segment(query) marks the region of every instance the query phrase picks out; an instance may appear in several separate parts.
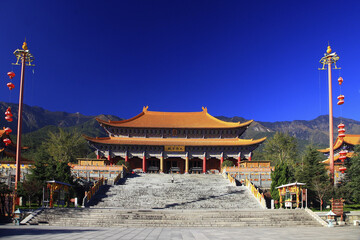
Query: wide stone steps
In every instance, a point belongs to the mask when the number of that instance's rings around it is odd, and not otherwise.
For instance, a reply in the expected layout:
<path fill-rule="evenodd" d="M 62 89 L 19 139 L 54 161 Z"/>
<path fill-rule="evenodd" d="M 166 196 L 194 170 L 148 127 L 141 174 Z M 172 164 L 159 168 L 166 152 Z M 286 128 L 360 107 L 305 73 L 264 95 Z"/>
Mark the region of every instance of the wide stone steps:
<path fill-rule="evenodd" d="M 303 210 L 299 209 L 295 210 L 256 210 L 252 211 L 242 210 L 224 211 L 218 210 L 214 211 L 200 210 L 193 211 L 189 210 L 178 211 L 174 210 L 145 210 L 147 211 L 136 210 L 132 211 L 119 209 L 45 209 L 42 214 L 33 219 L 30 224 L 44 224 L 54 226 L 68 226 L 91 227 L 237 227 L 260 226 L 276 227 L 293 226 L 318 226 L 317 222 Z"/>

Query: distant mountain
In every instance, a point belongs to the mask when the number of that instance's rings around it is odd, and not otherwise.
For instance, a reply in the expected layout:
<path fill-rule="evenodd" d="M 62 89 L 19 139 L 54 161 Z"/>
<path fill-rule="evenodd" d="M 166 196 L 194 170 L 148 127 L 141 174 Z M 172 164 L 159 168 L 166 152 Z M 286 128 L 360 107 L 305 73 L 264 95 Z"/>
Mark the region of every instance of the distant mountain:
<path fill-rule="evenodd" d="M 22 129 L 23 133 L 33 132 L 47 126 L 68 127 L 72 127 L 76 126 L 80 128 L 89 128 L 93 125 L 99 127 L 99 124 L 95 124 L 95 116 L 105 120 L 109 119 L 114 120 L 121 120 L 118 117 L 110 115 L 88 116 L 83 115 L 79 113 L 55 112 L 49 111 L 42 108 L 34 106 L 35 107 L 29 106 L 24 104 L 23 109 L 23 118 Z M 0 102 L 0 112 L 5 113 L 6 109 L 10 106 L 13 116 L 13 122 L 7 122 L 4 117 L 0 117 L 0 126 L 6 126 L 11 127 L 14 133 L 17 131 L 17 127 L 18 105 L 16 104 Z"/>
<path fill-rule="evenodd" d="M 242 138 L 260 138 L 266 136 L 268 137 L 273 135 L 277 132 L 285 132 L 292 136 L 296 137 L 301 145 L 313 144 L 320 147 L 327 147 L 329 140 L 329 130 L 328 115 L 323 115 L 309 121 L 303 120 L 285 121 L 271 122 L 258 122 L 254 121 L 250 126 L 248 130 L 242 136 Z M 360 122 L 355 120 L 343 118 L 333 118 L 334 124 L 334 134 L 336 138 L 337 132 L 337 125 L 342 121 L 345 125 L 346 133 L 351 134 L 360 134 Z M 238 121 L 242 122 L 247 120 L 240 117 L 234 117 L 230 118 L 224 117 L 217 117 L 220 119 L 226 121 L 236 122 Z"/>
<path fill-rule="evenodd" d="M 23 119 L 23 132 L 26 133 L 24 137 L 31 140 L 44 138 L 49 130 L 53 131 L 60 127 L 68 129 L 75 129 L 86 135 L 95 136 L 107 136 L 105 132 L 95 119 L 97 117 L 106 120 L 122 120 L 119 117 L 111 115 L 87 116 L 78 113 L 56 112 L 49 111 L 39 107 L 32 107 L 24 104 Z M 276 131 L 285 132 L 297 138 L 300 146 L 300 148 L 311 143 L 319 147 L 328 147 L 328 115 L 323 115 L 309 121 L 303 120 L 288 121 L 268 122 L 254 121 L 246 132 L 242 136 L 242 138 L 252 138 L 257 139 L 265 136 L 270 137 L 274 135 Z M 351 134 L 360 134 L 360 122 L 355 120 L 342 118 L 334 118 L 334 132 L 336 137 L 337 129 L 337 125 L 342 121 L 346 127 L 346 133 Z M 10 126 L 16 133 L 18 105 L 0 102 L 0 111 L 5 112 L 8 106 L 12 107 L 12 112 L 14 116 L 14 122 L 8 123 L 4 118 L 0 118 L 0 127 L 5 126 Z M 218 116 L 219 119 L 230 122 L 244 122 L 248 120 L 241 117 L 232 117 Z"/>

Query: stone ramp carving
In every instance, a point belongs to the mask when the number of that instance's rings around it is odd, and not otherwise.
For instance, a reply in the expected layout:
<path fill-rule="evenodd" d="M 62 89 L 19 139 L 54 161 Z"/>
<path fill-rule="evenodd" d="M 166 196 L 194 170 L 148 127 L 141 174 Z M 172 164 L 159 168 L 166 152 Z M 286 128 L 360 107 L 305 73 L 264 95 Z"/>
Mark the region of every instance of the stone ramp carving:
<path fill-rule="evenodd" d="M 111 207 L 125 209 L 261 209 L 260 205 L 251 194 L 245 186 L 234 186 L 230 184 L 228 180 L 219 175 L 206 175 L 202 174 L 186 175 L 150 174 L 141 174 L 128 177 L 123 185 L 119 185 L 111 186 L 107 192 L 102 194 L 93 207 L 100 208 L 107 208 Z"/>

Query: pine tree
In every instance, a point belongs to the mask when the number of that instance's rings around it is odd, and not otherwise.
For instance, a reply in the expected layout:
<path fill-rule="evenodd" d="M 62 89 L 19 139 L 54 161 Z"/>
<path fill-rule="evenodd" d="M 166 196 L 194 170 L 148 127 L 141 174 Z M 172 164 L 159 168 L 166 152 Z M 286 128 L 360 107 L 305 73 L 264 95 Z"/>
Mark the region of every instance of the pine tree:
<path fill-rule="evenodd" d="M 308 190 L 308 200 L 313 206 L 315 201 L 319 202 L 320 207 L 322 205 L 323 199 L 328 192 L 330 192 L 329 178 L 324 164 L 320 162 L 322 161 L 321 154 L 312 146 L 308 146 L 305 152 L 303 159 L 303 163 L 297 167 L 296 176 L 297 181 L 306 184 L 305 186 Z"/>
<path fill-rule="evenodd" d="M 294 179 L 293 173 L 292 172 L 287 164 L 283 162 L 276 165 L 274 170 L 271 174 L 271 181 L 272 179 L 271 188 L 271 197 L 275 200 L 279 201 L 280 198 L 278 190 L 276 187 L 286 184 L 291 183 Z"/>
<path fill-rule="evenodd" d="M 349 193 L 350 200 L 356 203 L 360 203 L 360 145 L 356 145 L 358 146 L 355 146 L 354 153 L 347 166 L 346 178 L 346 182 L 345 184 L 346 188 L 350 194 Z"/>

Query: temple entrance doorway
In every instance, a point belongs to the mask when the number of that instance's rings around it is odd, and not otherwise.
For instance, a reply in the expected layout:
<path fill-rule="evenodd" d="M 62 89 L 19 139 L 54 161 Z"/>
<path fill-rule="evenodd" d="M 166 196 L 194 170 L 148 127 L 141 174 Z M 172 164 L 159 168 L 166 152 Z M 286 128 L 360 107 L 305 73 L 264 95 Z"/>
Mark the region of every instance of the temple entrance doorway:
<path fill-rule="evenodd" d="M 142 159 L 138 157 L 135 157 L 131 158 L 129 162 L 130 162 L 130 165 L 131 169 L 135 170 L 142 169 Z"/>
<path fill-rule="evenodd" d="M 202 173 L 203 171 L 203 160 L 199 158 L 194 158 L 189 160 L 189 173 Z"/>
<path fill-rule="evenodd" d="M 207 170 L 209 170 L 209 172 L 214 173 L 218 173 L 221 169 L 220 164 L 220 160 L 216 158 L 211 158 L 207 160 Z"/>
<path fill-rule="evenodd" d="M 184 159 L 180 158 L 175 158 L 171 157 L 164 160 L 164 173 L 184 173 Z"/>
<path fill-rule="evenodd" d="M 159 173 L 160 167 L 160 160 L 156 158 L 152 157 L 148 159 L 147 160 L 147 172 L 152 173 Z"/>

